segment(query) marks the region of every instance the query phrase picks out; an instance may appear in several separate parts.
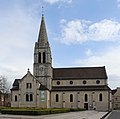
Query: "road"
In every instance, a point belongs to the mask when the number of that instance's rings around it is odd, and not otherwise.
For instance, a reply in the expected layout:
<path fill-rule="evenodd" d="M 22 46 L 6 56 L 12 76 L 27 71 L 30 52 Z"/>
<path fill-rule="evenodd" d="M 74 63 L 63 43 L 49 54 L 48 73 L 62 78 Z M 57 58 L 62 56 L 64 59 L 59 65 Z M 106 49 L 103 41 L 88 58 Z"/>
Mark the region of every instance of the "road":
<path fill-rule="evenodd" d="M 107 119 L 120 119 L 120 110 L 116 110 L 112 111 L 112 112 L 108 117 Z"/>

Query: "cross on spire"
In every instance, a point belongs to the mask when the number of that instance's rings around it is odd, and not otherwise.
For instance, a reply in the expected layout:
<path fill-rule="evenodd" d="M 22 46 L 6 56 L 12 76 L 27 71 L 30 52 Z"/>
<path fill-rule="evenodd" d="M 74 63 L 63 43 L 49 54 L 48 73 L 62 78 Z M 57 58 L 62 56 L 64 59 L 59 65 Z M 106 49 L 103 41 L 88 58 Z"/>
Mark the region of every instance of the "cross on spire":
<path fill-rule="evenodd" d="M 44 7 L 42 5 L 42 16 L 44 16 Z"/>

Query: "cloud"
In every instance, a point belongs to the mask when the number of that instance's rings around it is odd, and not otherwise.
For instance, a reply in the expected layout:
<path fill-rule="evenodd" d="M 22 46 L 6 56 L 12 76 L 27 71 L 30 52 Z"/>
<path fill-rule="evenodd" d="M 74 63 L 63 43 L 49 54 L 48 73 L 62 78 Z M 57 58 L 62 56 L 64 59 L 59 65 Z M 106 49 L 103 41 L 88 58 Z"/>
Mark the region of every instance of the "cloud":
<path fill-rule="evenodd" d="M 84 53 L 88 56 L 92 56 L 93 54 L 91 49 L 86 49 L 88 50 Z"/>
<path fill-rule="evenodd" d="M 61 19 L 60 22 L 62 24 L 66 23 L 67 21 L 65 19 Z"/>
<path fill-rule="evenodd" d="M 21 76 L 25 75 L 26 71 L 28 67 L 32 70 L 32 64 L 33 58 L 32 54 L 33 50 L 33 45 L 36 40 L 37 42 L 37 34 L 39 27 L 39 20 L 37 20 L 37 19 L 29 14 L 28 11 L 26 13 L 26 9 L 22 9 L 19 7 L 14 8 L 10 7 L 10 10 L 7 11 L 7 10 L 0 14 L 1 18 L 0 16 L 0 51 L 1 49 L 0 56 L 1 56 L 0 61 L 0 75 L 3 75 L 9 78 L 10 81 L 14 80 L 14 78 L 21 78 Z"/>
<path fill-rule="evenodd" d="M 120 23 L 114 20 L 111 20 L 105 19 L 98 22 L 94 23 L 90 22 L 92 21 L 80 20 L 75 20 L 69 21 L 65 23 L 61 22 L 62 30 L 61 29 L 61 34 L 59 38 L 62 43 L 69 44 L 75 44 L 79 43 L 81 44 L 87 41 L 118 41 L 120 38 Z"/>
<path fill-rule="evenodd" d="M 59 2 L 68 3 L 72 3 L 73 0 L 43 0 L 46 2 L 50 4 L 54 4 Z"/>
<path fill-rule="evenodd" d="M 110 74 L 114 73 L 119 74 L 120 69 L 119 65 L 120 67 L 120 55 L 118 55 L 120 51 L 120 47 L 115 47 L 117 48 L 112 47 L 114 48 L 110 48 L 105 51 L 103 52 L 105 53 L 101 53 L 94 55 L 87 57 L 89 58 L 78 60 L 76 60 L 77 65 L 78 64 L 87 66 L 87 65 L 91 66 L 90 65 L 94 66 L 92 65 L 103 65 L 101 66 L 107 65 L 108 69 Z"/>
<path fill-rule="evenodd" d="M 79 66 L 77 65 L 82 66 L 91 66 L 89 67 L 94 66 L 106 66 L 108 76 L 111 88 L 112 87 L 119 86 L 118 82 L 117 84 L 116 82 L 113 86 L 113 81 L 119 82 L 120 80 L 120 56 L 119 54 L 120 50 L 120 46 L 116 47 L 118 46 L 109 48 L 105 51 L 98 54 L 93 55 L 89 56 L 87 57 L 89 58 L 81 59 L 77 59 L 75 62 L 76 65 Z"/>
<path fill-rule="evenodd" d="M 120 0 L 117 0 L 117 3 L 119 9 L 120 7 Z"/>

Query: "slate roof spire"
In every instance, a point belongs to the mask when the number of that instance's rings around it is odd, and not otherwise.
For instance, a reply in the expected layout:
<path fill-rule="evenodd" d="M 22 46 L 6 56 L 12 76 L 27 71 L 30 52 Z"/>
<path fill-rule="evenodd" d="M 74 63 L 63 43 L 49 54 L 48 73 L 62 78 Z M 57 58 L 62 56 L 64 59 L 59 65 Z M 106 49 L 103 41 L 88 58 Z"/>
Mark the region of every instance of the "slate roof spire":
<path fill-rule="evenodd" d="M 40 28 L 38 39 L 38 43 L 43 46 L 46 46 L 44 45 L 48 44 L 48 40 L 46 28 L 44 17 L 44 14 L 42 12 L 42 18 Z"/>

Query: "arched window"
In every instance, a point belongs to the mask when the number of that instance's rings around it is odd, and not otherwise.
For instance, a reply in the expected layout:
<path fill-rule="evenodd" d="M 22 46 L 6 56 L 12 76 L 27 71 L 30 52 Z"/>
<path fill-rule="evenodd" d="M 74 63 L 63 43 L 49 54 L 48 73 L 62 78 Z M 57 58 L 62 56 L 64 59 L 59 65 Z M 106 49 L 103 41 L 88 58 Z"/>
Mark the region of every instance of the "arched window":
<path fill-rule="evenodd" d="M 85 102 L 89 101 L 88 100 L 88 96 L 89 95 L 85 94 Z"/>
<path fill-rule="evenodd" d="M 33 101 L 33 94 L 30 94 L 30 101 Z"/>
<path fill-rule="evenodd" d="M 26 94 L 26 101 L 33 101 L 33 94 Z"/>
<path fill-rule="evenodd" d="M 43 63 L 46 63 L 46 55 L 44 51 L 43 54 Z"/>
<path fill-rule="evenodd" d="M 28 89 L 32 88 L 32 83 L 26 83 L 26 88 Z"/>
<path fill-rule="evenodd" d="M 26 101 L 29 101 L 29 96 L 30 95 L 26 94 Z"/>
<path fill-rule="evenodd" d="M 59 102 L 59 96 L 60 95 L 56 94 L 56 102 Z"/>
<path fill-rule="evenodd" d="M 73 94 L 70 94 L 70 102 L 73 102 Z"/>
<path fill-rule="evenodd" d="M 39 51 L 38 58 L 38 63 L 41 63 L 41 53 Z"/>
<path fill-rule="evenodd" d="M 102 94 L 100 92 L 99 97 L 99 101 L 102 101 Z"/>
<path fill-rule="evenodd" d="M 17 95 L 15 95 L 15 101 L 17 101 Z"/>

